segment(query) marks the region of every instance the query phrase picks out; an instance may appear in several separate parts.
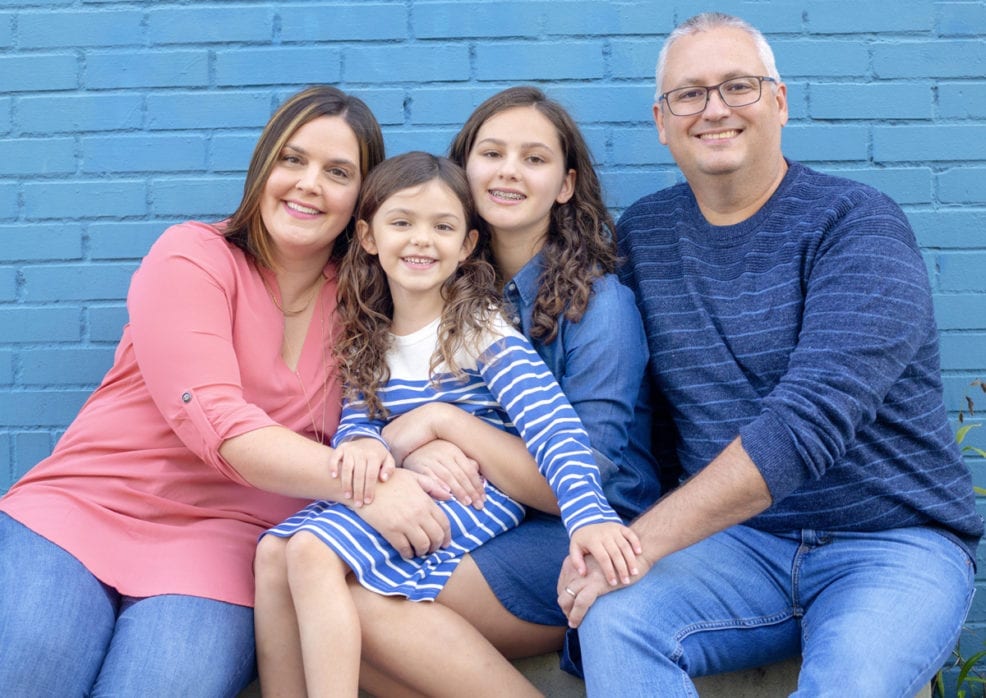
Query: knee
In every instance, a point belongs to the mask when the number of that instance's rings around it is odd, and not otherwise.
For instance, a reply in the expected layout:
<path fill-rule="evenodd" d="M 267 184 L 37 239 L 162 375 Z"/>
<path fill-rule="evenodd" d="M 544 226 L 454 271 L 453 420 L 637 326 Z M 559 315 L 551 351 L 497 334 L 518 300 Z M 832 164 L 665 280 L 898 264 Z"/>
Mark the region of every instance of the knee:
<path fill-rule="evenodd" d="M 316 536 L 306 531 L 300 531 L 287 540 L 284 552 L 288 582 L 293 588 L 310 583 L 324 583 L 327 575 L 337 570 L 341 572 L 349 569 L 344 567 L 339 559 L 328 545 Z"/>
<path fill-rule="evenodd" d="M 259 542 L 255 551 L 254 568 L 255 577 L 258 588 L 265 586 L 287 586 L 287 564 L 286 551 L 288 540 L 274 535 L 265 535 Z"/>

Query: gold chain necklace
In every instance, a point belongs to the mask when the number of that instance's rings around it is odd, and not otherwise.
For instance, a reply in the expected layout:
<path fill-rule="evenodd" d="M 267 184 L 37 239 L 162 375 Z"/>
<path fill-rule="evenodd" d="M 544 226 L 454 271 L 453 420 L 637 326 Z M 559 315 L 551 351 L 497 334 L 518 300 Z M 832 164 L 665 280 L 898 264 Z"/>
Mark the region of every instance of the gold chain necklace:
<path fill-rule="evenodd" d="M 272 301 L 279 311 L 286 317 L 294 317 L 306 311 L 309 307 L 316 296 L 324 277 L 320 274 L 312 286 L 311 290 L 307 299 L 302 307 L 296 310 L 287 310 L 281 305 L 263 273 L 260 272 L 261 279 Z"/>

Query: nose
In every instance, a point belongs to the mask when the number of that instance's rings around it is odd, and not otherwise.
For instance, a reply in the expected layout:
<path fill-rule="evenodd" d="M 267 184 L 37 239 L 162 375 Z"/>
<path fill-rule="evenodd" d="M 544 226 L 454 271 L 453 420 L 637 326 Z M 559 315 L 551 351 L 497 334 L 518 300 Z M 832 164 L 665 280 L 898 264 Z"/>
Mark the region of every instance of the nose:
<path fill-rule="evenodd" d="M 309 192 L 317 190 L 319 186 L 319 170 L 315 167 L 307 167 L 299 175 L 298 181 L 296 183 L 296 188 L 303 191 L 309 191 Z"/>
<path fill-rule="evenodd" d="M 427 247 L 430 243 L 430 236 L 426 225 L 415 225 L 412 229 L 410 239 L 411 244 L 417 247 Z"/>
<path fill-rule="evenodd" d="M 727 115 L 731 109 L 724 101 L 718 87 L 717 89 L 709 90 L 705 108 L 702 113 L 704 118 L 709 119 L 715 119 Z"/>
<path fill-rule="evenodd" d="M 507 155 L 501 159 L 498 173 L 500 177 L 507 179 L 515 179 L 518 171 L 517 162 L 517 157 L 512 155 Z"/>

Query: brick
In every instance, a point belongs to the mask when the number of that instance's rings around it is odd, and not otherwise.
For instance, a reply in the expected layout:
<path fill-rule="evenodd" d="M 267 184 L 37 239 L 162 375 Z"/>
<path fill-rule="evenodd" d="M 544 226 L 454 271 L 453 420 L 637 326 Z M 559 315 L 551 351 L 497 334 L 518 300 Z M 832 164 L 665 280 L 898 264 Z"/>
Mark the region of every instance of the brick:
<path fill-rule="evenodd" d="M 89 336 L 91 341 L 98 342 L 117 343 L 121 338 L 122 330 L 128 319 L 128 314 L 125 305 L 121 303 L 113 305 L 102 305 L 90 308 L 89 313 Z"/>
<path fill-rule="evenodd" d="M 986 35 L 986 7 L 981 3 L 973 3 L 943 2 L 938 5 L 939 14 L 938 33 L 942 36 L 979 36 Z"/>
<path fill-rule="evenodd" d="M 215 92 L 170 92 L 166 94 L 149 95 L 147 99 L 147 123 L 150 130 L 167 130 L 188 129 L 193 130 L 214 129 L 251 128 L 264 125 L 271 114 L 271 95 L 266 91 L 250 92 L 219 91 Z"/>
<path fill-rule="evenodd" d="M 17 121 L 20 132 L 28 134 L 48 134 L 127 130 L 140 128 L 143 117 L 143 98 L 138 94 L 59 94 L 52 96 L 23 96 L 18 99 L 16 105 Z"/>
<path fill-rule="evenodd" d="M 940 330 L 986 330 L 986 294 L 981 283 L 976 286 L 977 292 L 938 294 L 934 296 L 935 316 Z M 980 270 L 980 278 L 986 273 L 986 267 Z M 982 405 L 986 410 L 986 399 Z"/>
<path fill-rule="evenodd" d="M 580 125 L 596 122 L 632 123 L 648 125 L 653 129 L 653 120 L 652 111 L 654 92 L 652 84 L 638 85 L 610 84 L 600 85 L 578 85 L 565 83 L 557 86 L 553 85 L 547 86 L 546 93 L 563 105 Z"/>
<path fill-rule="evenodd" d="M 599 170 L 598 174 L 606 197 L 605 202 L 609 208 L 623 210 L 635 201 L 642 197 L 670 186 L 680 181 L 680 173 L 675 169 L 652 169 L 642 171 L 621 171 Z"/>
<path fill-rule="evenodd" d="M 15 480 L 24 474 L 28 469 L 48 456 L 53 449 L 54 443 L 51 431 L 15 431 L 12 435 L 12 446 L 17 462 L 27 466 L 15 473 Z"/>
<path fill-rule="evenodd" d="M 645 127 L 629 127 L 615 128 L 612 140 L 612 164 L 617 166 L 652 165 L 657 164 L 671 166 L 675 164 L 669 150 L 659 142 L 656 129 L 652 126 Z"/>
<path fill-rule="evenodd" d="M 92 136 L 82 138 L 82 171 L 86 173 L 121 172 L 182 172 L 204 170 L 206 159 L 206 141 L 204 136 L 183 134 L 179 135 L 132 135 Z"/>
<path fill-rule="evenodd" d="M 288 80 L 299 87 L 316 83 L 338 83 L 341 77 L 341 51 L 336 48 L 307 48 L 278 47 L 249 49 L 239 48 L 217 50 L 215 58 L 215 81 L 220 86 L 261 85 L 283 85 Z"/>
<path fill-rule="evenodd" d="M 14 354 L 10 349 L 0 349 L 0 385 L 13 385 L 14 379 L 13 358 Z"/>
<path fill-rule="evenodd" d="M 0 432 L 0 496 L 6 493 L 11 485 L 17 480 L 22 473 L 15 470 L 12 452 L 11 438 L 8 431 Z M 0 390 L 0 395 L 4 392 Z"/>
<path fill-rule="evenodd" d="M 83 231 L 82 226 L 76 223 L 60 222 L 56 224 L 26 224 L 0 225 L 0 261 L 79 260 L 83 255 L 82 243 Z"/>
<path fill-rule="evenodd" d="M 675 6 L 670 3 L 615 3 L 603 1 L 570 3 L 544 3 L 547 14 L 544 30 L 550 35 L 567 35 L 604 34 L 618 38 L 627 35 L 638 35 L 644 32 L 663 37 L 675 27 Z M 651 43 L 655 58 L 661 44 Z M 781 11 L 775 13 L 778 17 L 788 15 Z M 761 27 L 764 32 L 771 30 Z"/>
<path fill-rule="evenodd" d="M 119 263 L 64 264 L 56 265 L 34 265 L 24 268 L 21 273 L 24 279 L 24 297 L 26 301 L 35 302 L 113 300 L 125 297 L 131 277 L 137 265 L 133 263 Z"/>
<path fill-rule="evenodd" d="M 274 36 L 274 16 L 271 8 L 262 6 L 257 7 L 228 3 L 218 7 L 199 7 L 189 6 L 169 8 L 155 8 L 147 13 L 147 37 L 150 44 L 161 44 L 268 43 Z"/>
<path fill-rule="evenodd" d="M 930 168 L 923 167 L 903 168 L 885 168 L 845 169 L 826 167 L 819 167 L 835 175 L 863 182 L 880 190 L 889 196 L 900 205 L 930 203 L 932 191 L 932 173 Z"/>
<path fill-rule="evenodd" d="M 75 342 L 81 340 L 80 315 L 80 308 L 66 305 L 54 307 L 12 307 L 0 306 L 0 327 L 4 328 L 4 343 L 30 343 Z"/>
<path fill-rule="evenodd" d="M 347 82 L 376 84 L 382 82 L 418 82 L 467 80 L 470 76 L 469 48 L 463 44 L 451 44 L 444 42 L 415 44 L 392 44 L 384 46 L 356 46 L 347 48 L 344 75 Z"/>
<path fill-rule="evenodd" d="M 147 213 L 145 184 L 141 181 L 114 179 L 106 180 L 27 182 L 23 187 L 24 210 L 27 220 L 61 219 L 74 220 L 86 217 L 124 216 L 141 215 Z"/>
<path fill-rule="evenodd" d="M 18 186 L 12 182 L 4 182 L 0 181 L 0 220 L 7 219 L 12 219 L 16 217 L 18 212 Z"/>
<path fill-rule="evenodd" d="M 506 42 L 477 46 L 476 51 L 476 75 L 478 79 L 504 81 L 531 80 L 596 79 L 604 75 L 604 44 L 598 41 L 576 41 L 554 42 L 539 41 L 535 42 Z"/>
<path fill-rule="evenodd" d="M 13 267 L 4 267 L 0 266 L 0 301 L 6 301 L 8 302 L 16 300 L 17 294 L 17 270 Z"/>
<path fill-rule="evenodd" d="M 931 83 L 871 83 L 812 84 L 809 89 L 809 113 L 813 119 L 930 119 L 933 115 L 933 91 Z"/>
<path fill-rule="evenodd" d="M 500 90 L 483 86 L 478 88 L 474 85 L 467 86 L 429 87 L 414 90 L 411 94 L 408 105 L 409 123 L 413 125 L 448 125 L 458 129 L 481 102 Z"/>
<path fill-rule="evenodd" d="M 395 129 L 388 129 L 385 134 L 386 152 L 389 157 L 414 150 L 421 150 L 435 154 L 446 154 L 452 140 L 458 129 L 449 127 L 444 129 L 411 130 Z"/>
<path fill-rule="evenodd" d="M 169 225 L 156 221 L 128 221 L 126 222 L 111 222 L 93 223 L 88 226 L 88 237 L 91 257 L 95 260 L 109 260 L 140 259 L 146 254 L 152 244 Z"/>
<path fill-rule="evenodd" d="M 115 11 L 100 10 L 96 11 L 53 11 L 46 9 L 39 12 L 20 12 L 17 19 L 18 47 L 31 49 L 46 48 L 100 47 L 138 45 L 143 44 L 143 12 L 129 10 Z"/>
<path fill-rule="evenodd" d="M 415 36 L 424 39 L 447 39 L 451 37 L 474 38 L 521 37 L 534 38 L 544 29 L 546 2 L 515 2 L 441 2 L 416 4 L 411 20 Z"/>
<path fill-rule="evenodd" d="M 50 138 L 46 139 L 20 139 L 0 141 L 0 176 L 19 175 L 39 175 L 62 174 L 74 172 L 76 168 L 74 151 L 75 143 L 73 138 Z"/>
<path fill-rule="evenodd" d="M 986 288 L 984 288 L 984 277 L 986 277 L 986 250 L 977 252 L 967 251 L 954 251 L 942 252 L 938 257 L 940 286 L 943 291 L 982 291 L 982 298 L 986 302 Z M 980 313 L 986 317 L 986 313 Z"/>
<path fill-rule="evenodd" d="M 809 124 L 805 126 L 789 125 L 783 129 L 784 153 L 797 160 L 815 162 L 840 162 L 865 161 L 868 155 L 869 133 L 867 127 L 851 125 Z"/>
<path fill-rule="evenodd" d="M 113 363 L 114 348 L 44 348 L 22 353 L 19 384 L 30 387 L 54 384 L 92 386 L 98 384 Z"/>
<path fill-rule="evenodd" d="M 943 335 L 941 339 L 941 352 L 943 365 L 956 369 L 981 370 L 986 364 L 986 332 L 964 332 L 961 334 Z"/>
<path fill-rule="evenodd" d="M 0 56 L 0 93 L 9 93 L 25 91 L 52 91 L 76 89 L 79 84 L 79 62 L 74 54 L 32 54 L 26 55 Z"/>
<path fill-rule="evenodd" d="M 13 45 L 14 33 L 15 13 L 5 12 L 7 13 L 0 13 L 0 48 L 9 48 Z"/>
<path fill-rule="evenodd" d="M 986 82 L 978 81 L 976 82 L 959 82 L 953 83 L 945 82 L 938 84 L 938 106 L 941 117 L 946 118 L 969 119 L 986 119 Z"/>
<path fill-rule="evenodd" d="M 408 10 L 402 3 L 361 3 L 353 2 L 324 4 L 324 6 L 300 5 L 279 5 L 277 10 L 280 23 L 280 39 L 286 42 L 366 41 L 399 40 L 405 37 L 408 25 Z M 414 32 L 419 37 L 425 37 L 419 32 Z"/>
<path fill-rule="evenodd" d="M 980 210 L 940 209 L 924 211 L 908 211 L 907 215 L 915 231 L 919 244 L 924 247 L 956 249 L 986 246 L 986 211 Z"/>
<path fill-rule="evenodd" d="M 949 78 L 964 77 L 981 79 L 986 72 L 986 43 L 981 40 L 939 40 L 930 41 L 915 41 L 878 44 L 873 45 L 873 64 L 875 76 L 881 78 Z"/>
<path fill-rule="evenodd" d="M 799 39 L 782 39 L 771 42 L 778 70 L 782 78 L 786 80 L 792 77 L 818 77 L 825 79 L 868 75 L 870 62 L 869 47 L 855 40 L 830 40 L 826 41 Z"/>
<path fill-rule="evenodd" d="M 984 199 L 983 193 L 986 189 L 986 167 L 973 167 L 963 166 L 947 170 L 937 175 L 938 185 L 938 199 L 944 203 L 982 203 Z"/>
<path fill-rule="evenodd" d="M 861 3 L 856 0 L 812 0 L 806 7 L 807 27 L 812 33 L 831 34 L 887 33 L 896 32 L 926 32 L 932 27 L 934 16 L 934 6 L 927 2 L 911 0 L 894 0 L 892 11 L 888 11 L 888 6 L 881 3 Z"/>
<path fill-rule="evenodd" d="M 0 422 L 10 427 L 64 427 L 74 418 L 91 391 L 87 390 L 61 390 L 25 390 L 8 393 L 0 393 Z"/>
<path fill-rule="evenodd" d="M 986 144 L 982 137 L 982 127 L 974 125 L 935 124 L 910 126 L 906 125 L 874 126 L 873 131 L 873 160 L 880 162 L 911 161 L 919 160 L 928 162 L 943 161 L 986 160 Z"/>
<path fill-rule="evenodd" d="M 656 65 L 661 43 L 656 38 L 642 39 L 621 37 L 613 40 L 609 60 L 610 70 L 614 78 L 644 80 L 650 83 L 647 87 L 653 95 L 656 90 Z"/>
<path fill-rule="evenodd" d="M 390 124 L 397 125 L 403 125 L 405 121 L 405 103 L 407 99 L 407 93 L 404 89 L 386 88 L 371 88 L 361 87 L 357 89 L 346 91 L 365 102 L 379 122 L 383 127 Z"/>
<path fill-rule="evenodd" d="M 149 51 L 134 51 L 92 52 L 87 55 L 85 71 L 86 86 L 94 89 L 169 87 L 205 87 L 209 80 L 209 59 L 206 50 L 183 50 Z"/>
<path fill-rule="evenodd" d="M 238 205 L 242 196 L 243 178 L 216 177 L 206 178 L 183 177 L 176 179 L 155 179 L 150 184 L 151 212 L 157 215 L 186 217 L 195 216 L 202 216 L 207 220 L 216 220 L 227 217 Z"/>
<path fill-rule="evenodd" d="M 234 172 L 245 176 L 254 149 L 261 132 L 257 131 L 256 133 L 244 134 L 218 134 L 211 139 L 208 148 L 207 157 L 208 169 L 217 172 Z"/>
<path fill-rule="evenodd" d="M 0 97 L 0 134 L 6 134 L 10 132 L 12 124 L 13 98 L 8 97 Z"/>

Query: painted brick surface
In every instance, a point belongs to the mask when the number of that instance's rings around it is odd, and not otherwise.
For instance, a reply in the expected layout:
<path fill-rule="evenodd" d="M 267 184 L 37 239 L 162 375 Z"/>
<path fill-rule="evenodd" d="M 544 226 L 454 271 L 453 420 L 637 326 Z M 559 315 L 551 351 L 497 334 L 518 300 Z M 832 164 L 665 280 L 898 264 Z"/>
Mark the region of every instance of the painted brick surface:
<path fill-rule="evenodd" d="M 699 9 L 694 2 L 637 0 L 402 0 L 189 2 L 185 0 L 10 0 L 0 10 L 0 493 L 50 449 L 107 367 L 126 316 L 124 300 L 129 276 L 154 239 L 168 226 L 187 218 L 221 219 L 237 205 L 250 152 L 267 117 L 286 96 L 312 82 L 330 82 L 364 97 L 382 123 L 390 155 L 416 148 L 442 152 L 473 106 L 504 86 L 534 82 L 568 106 L 585 131 L 615 215 L 638 197 L 680 180 L 670 155 L 657 141 L 651 118 L 654 65 L 660 43 L 673 25 Z M 927 0 L 720 0 L 708 6 L 741 15 L 767 32 L 788 87 L 790 122 L 783 137 L 787 156 L 881 188 L 901 204 L 913 224 L 928 267 L 940 326 L 946 401 L 957 412 L 972 379 L 986 376 L 986 147 L 986 2 Z M 986 602 L 972 609 L 971 627 L 986 636 Z M 972 462 L 978 482 L 986 485 L 986 463 Z"/>

